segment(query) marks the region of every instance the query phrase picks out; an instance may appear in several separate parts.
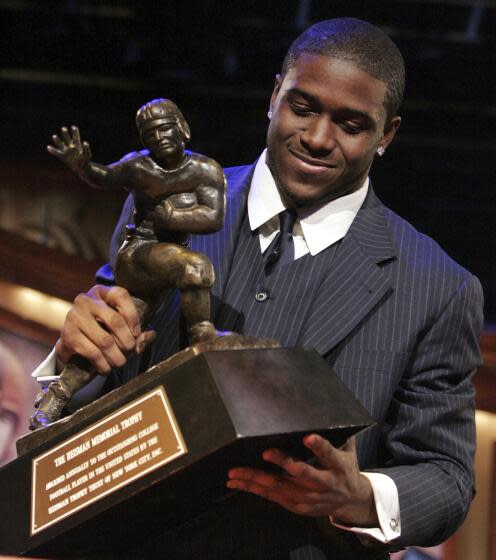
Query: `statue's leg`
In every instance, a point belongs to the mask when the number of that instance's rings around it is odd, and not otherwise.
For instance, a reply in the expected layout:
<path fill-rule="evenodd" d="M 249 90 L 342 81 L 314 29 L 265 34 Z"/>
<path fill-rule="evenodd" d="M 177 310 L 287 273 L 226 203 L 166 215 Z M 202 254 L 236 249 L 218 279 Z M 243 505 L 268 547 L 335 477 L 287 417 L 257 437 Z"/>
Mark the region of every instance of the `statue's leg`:
<path fill-rule="evenodd" d="M 150 320 L 157 304 L 157 292 L 159 291 L 160 283 L 156 276 L 157 258 L 160 246 L 155 239 L 143 239 L 130 237 L 122 246 L 117 256 L 114 273 L 117 285 L 128 290 L 139 313 L 142 328 Z"/>
<path fill-rule="evenodd" d="M 34 431 L 39 428 L 49 425 L 58 420 L 64 408 L 69 404 L 75 393 L 88 384 L 98 374 L 93 366 L 86 360 L 80 356 L 76 356 L 68 362 L 57 380 L 53 381 L 46 390 L 39 393 L 35 402 L 35 411 L 31 417 L 30 422 L 30 429 Z M 133 297 L 133 301 L 138 311 L 142 327 L 146 325 L 151 317 L 150 309 L 147 303 L 140 299 Z"/>
<path fill-rule="evenodd" d="M 181 310 L 185 319 L 189 338 L 192 345 L 215 337 L 216 331 L 214 326 L 210 319 L 210 290 L 198 288 L 196 289 L 185 289 L 181 291 Z"/>
<path fill-rule="evenodd" d="M 160 303 L 160 295 L 164 287 L 169 287 L 167 283 L 157 277 L 160 263 L 163 260 L 161 246 L 155 238 L 149 239 L 144 239 L 137 237 L 129 236 L 119 250 L 114 269 L 116 284 L 128 290 L 139 315 L 142 329 L 146 327 Z"/>
<path fill-rule="evenodd" d="M 181 310 L 185 320 L 191 345 L 200 342 L 216 337 L 216 331 L 214 326 L 210 319 L 210 290 L 213 285 L 215 278 L 213 266 L 207 257 L 203 254 L 189 251 L 185 258 L 185 265 L 182 273 L 178 280 L 177 285 L 181 292 Z"/>
<path fill-rule="evenodd" d="M 118 272 L 116 276 L 118 283 L 129 290 L 133 295 L 138 296 L 149 303 L 151 298 L 156 298 L 157 294 L 169 288 L 178 288 L 181 292 L 181 310 L 186 322 L 189 338 L 192 344 L 212 338 L 216 335 L 215 327 L 210 320 L 210 289 L 213 285 L 215 278 L 213 266 L 205 255 L 171 243 L 161 242 L 141 242 L 133 244 L 118 264 Z"/>
<path fill-rule="evenodd" d="M 41 427 L 44 427 L 58 420 L 64 408 L 70 401 L 74 394 L 80 389 L 90 382 L 97 374 L 93 367 L 87 361 L 82 358 L 76 358 L 68 363 L 60 375 L 58 380 L 53 381 L 48 387 L 46 391 L 41 392 L 37 397 L 35 404 L 36 409 L 30 420 L 30 429 L 35 430 Z"/>
<path fill-rule="evenodd" d="M 63 409 L 70 401 L 75 393 L 91 381 L 98 374 L 88 361 L 77 356 L 69 361 L 57 380 L 51 383 L 46 391 L 42 391 L 37 397 L 35 404 L 36 409 L 30 420 L 30 429 L 34 430 L 50 424 L 59 419 Z M 145 327 L 149 321 L 157 304 L 155 287 L 146 275 L 140 274 L 141 270 L 135 261 L 137 253 L 148 245 L 156 246 L 156 241 L 146 242 L 136 239 L 130 239 L 125 244 L 119 254 L 116 270 L 117 284 L 129 290 L 134 295 L 138 290 L 142 298 L 134 297 L 132 298 L 140 317 L 141 326 Z"/>

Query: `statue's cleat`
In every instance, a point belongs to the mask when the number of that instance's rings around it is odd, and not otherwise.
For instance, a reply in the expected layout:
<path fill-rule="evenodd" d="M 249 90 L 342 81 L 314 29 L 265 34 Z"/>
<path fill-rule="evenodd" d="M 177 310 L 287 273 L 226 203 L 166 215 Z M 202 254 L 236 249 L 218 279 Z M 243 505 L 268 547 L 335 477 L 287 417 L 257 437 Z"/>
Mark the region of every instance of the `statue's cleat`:
<path fill-rule="evenodd" d="M 40 428 L 43 428 L 51 424 L 52 422 L 44 412 L 40 410 L 36 410 L 30 419 L 30 423 L 29 427 L 32 432 Z"/>

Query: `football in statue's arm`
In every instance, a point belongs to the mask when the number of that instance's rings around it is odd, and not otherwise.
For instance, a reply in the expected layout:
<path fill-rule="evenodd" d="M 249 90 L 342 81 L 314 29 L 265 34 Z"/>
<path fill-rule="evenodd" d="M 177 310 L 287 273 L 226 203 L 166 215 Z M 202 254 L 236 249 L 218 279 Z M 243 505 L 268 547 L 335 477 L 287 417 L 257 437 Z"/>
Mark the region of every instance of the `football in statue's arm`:
<path fill-rule="evenodd" d="M 172 206 L 176 209 L 185 209 L 195 207 L 198 203 L 197 198 L 195 193 L 186 192 L 184 193 L 179 193 L 169 196 L 167 199 Z"/>

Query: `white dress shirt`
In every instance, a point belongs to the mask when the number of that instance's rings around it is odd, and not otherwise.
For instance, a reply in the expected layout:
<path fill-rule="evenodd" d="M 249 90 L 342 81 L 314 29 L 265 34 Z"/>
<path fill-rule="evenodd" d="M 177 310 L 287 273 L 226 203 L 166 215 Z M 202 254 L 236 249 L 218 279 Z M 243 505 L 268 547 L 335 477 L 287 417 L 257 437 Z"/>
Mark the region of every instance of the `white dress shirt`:
<path fill-rule="evenodd" d="M 368 177 L 361 188 L 351 194 L 341 197 L 322 206 L 298 211 L 298 216 L 293 229 L 293 235 L 295 254 L 295 260 L 308 253 L 314 256 L 345 236 L 366 197 L 369 183 Z M 266 250 L 279 230 L 279 223 L 278 214 L 285 209 L 274 180 L 266 162 L 266 149 L 256 164 L 248 197 L 248 214 L 251 231 L 259 230 L 259 234 L 262 253 Z"/>

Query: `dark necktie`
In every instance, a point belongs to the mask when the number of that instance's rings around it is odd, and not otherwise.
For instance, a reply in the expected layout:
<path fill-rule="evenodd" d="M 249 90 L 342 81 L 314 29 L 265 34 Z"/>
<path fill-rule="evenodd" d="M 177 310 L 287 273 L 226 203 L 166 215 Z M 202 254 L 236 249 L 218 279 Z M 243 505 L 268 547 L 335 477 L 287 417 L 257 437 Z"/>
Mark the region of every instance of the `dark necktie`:
<path fill-rule="evenodd" d="M 295 211 L 286 209 L 279 214 L 280 226 L 280 230 L 271 242 L 264 254 L 265 267 L 267 271 L 271 270 L 277 262 L 277 267 L 294 261 L 294 243 L 292 233 L 293 227 L 297 216 Z"/>

